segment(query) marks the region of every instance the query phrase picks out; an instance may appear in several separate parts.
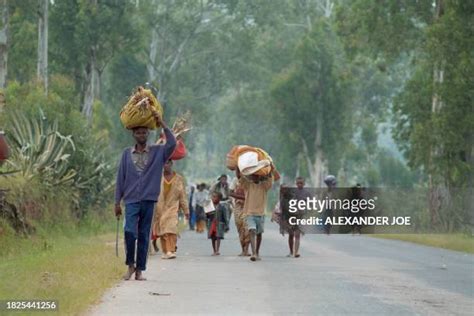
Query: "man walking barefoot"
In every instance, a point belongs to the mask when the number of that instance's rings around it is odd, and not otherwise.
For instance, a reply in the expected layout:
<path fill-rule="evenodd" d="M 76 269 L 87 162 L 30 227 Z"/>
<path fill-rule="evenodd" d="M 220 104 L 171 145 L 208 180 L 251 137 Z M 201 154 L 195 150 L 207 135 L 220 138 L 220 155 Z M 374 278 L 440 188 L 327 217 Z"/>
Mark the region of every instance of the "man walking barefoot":
<path fill-rule="evenodd" d="M 160 192 L 162 174 L 164 165 L 173 152 L 176 146 L 176 140 L 171 131 L 162 120 L 156 113 L 155 117 L 158 126 L 162 126 L 166 137 L 166 143 L 162 145 L 146 145 L 149 133 L 148 129 L 144 127 L 137 127 L 132 130 L 136 145 L 130 148 L 126 148 L 123 152 L 119 166 L 117 176 L 115 198 L 115 216 L 120 217 L 122 213 L 120 203 L 123 198 L 125 205 L 125 222 L 124 226 L 126 262 L 128 269 L 124 276 L 124 280 L 129 280 L 135 272 L 135 280 L 146 280 L 142 275 L 142 271 L 146 270 L 146 264 L 154 207 Z"/>
<path fill-rule="evenodd" d="M 273 183 L 273 179 L 271 175 L 266 177 L 260 177 L 255 175 L 251 175 L 248 180 L 245 176 L 241 177 L 241 183 L 244 189 L 245 193 L 244 211 L 246 215 L 246 219 L 250 236 L 250 241 L 252 252 L 251 261 L 255 261 L 260 260 L 259 252 L 262 240 L 262 235 L 264 231 L 264 227 L 265 213 L 267 201 L 267 193 L 271 188 Z"/>

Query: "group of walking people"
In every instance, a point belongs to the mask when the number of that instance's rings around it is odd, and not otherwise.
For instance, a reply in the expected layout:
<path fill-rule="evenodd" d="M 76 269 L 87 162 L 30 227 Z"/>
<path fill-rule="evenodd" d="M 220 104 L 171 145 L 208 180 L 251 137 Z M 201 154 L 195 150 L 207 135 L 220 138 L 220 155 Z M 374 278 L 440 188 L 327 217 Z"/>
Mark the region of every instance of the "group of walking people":
<path fill-rule="evenodd" d="M 148 145 L 149 130 L 144 127 L 134 128 L 132 132 L 136 144 L 123 151 L 117 174 L 115 197 L 115 214 L 118 218 L 122 215 L 121 202 L 125 203 L 125 214 L 124 229 L 126 258 L 125 263 L 128 267 L 123 279 L 128 280 L 134 275 L 136 280 L 146 280 L 142 274 L 146 269 L 146 265 L 150 240 L 155 254 L 161 249 L 162 259 L 175 259 L 178 247 L 177 243 L 179 232 L 179 216 L 180 210 L 189 221 L 189 228 L 203 234 L 206 228 L 208 237 L 211 241 L 214 256 L 220 255 L 220 243 L 229 228 L 229 223 L 233 212 L 241 248 L 240 256 L 249 256 L 251 261 L 261 261 L 260 250 L 263 234 L 268 191 L 272 188 L 273 182 L 272 172 L 267 176 L 243 176 L 236 169 L 234 180 L 229 184 L 226 174 L 221 175 L 216 183 L 208 191 L 206 184 L 202 183 L 191 189 L 188 199 L 184 178 L 173 170 L 173 162 L 170 158 L 176 146 L 176 138 L 159 115 L 155 115 L 157 125 L 162 126 L 167 141 L 163 144 Z M 290 255 L 300 257 L 298 252 L 300 232 L 292 228 L 289 232 L 290 236 Z M 296 186 L 304 186 L 304 182 L 299 179 Z"/>
<path fill-rule="evenodd" d="M 175 229 L 178 225 L 178 209 L 182 211 L 188 219 L 189 229 L 201 234 L 207 229 L 207 237 L 211 240 L 213 257 L 220 255 L 220 244 L 225 235 L 229 231 L 231 218 L 234 214 L 235 225 L 238 231 L 241 250 L 240 256 L 249 256 L 252 261 L 260 260 L 259 252 L 264 228 L 264 218 L 267 201 L 267 192 L 271 189 L 273 182 L 271 176 L 265 178 L 259 177 L 242 177 L 237 169 L 234 180 L 229 185 L 227 175 L 223 174 L 218 178 L 216 183 L 208 189 L 205 183 L 198 184 L 196 189 L 190 188 L 189 193 L 189 203 L 185 206 L 183 199 L 186 194 L 181 175 L 179 181 L 180 185 L 176 187 L 176 194 L 169 196 L 164 189 L 159 199 L 155 212 L 152 237 L 155 252 L 159 252 L 156 243 L 156 238 L 169 238 L 166 234 L 170 234 L 171 226 Z M 176 253 L 162 243 L 162 258 L 171 259 L 176 257 Z M 162 214 L 173 214 L 173 221 Z M 166 176 L 168 172 L 165 164 L 165 178 L 163 184 L 167 181 Z M 160 203 L 163 198 L 168 203 Z M 173 237 L 177 236 L 174 230 Z M 163 209 L 166 205 L 167 210 Z M 172 246 L 176 247 L 175 242 Z"/>
<path fill-rule="evenodd" d="M 250 256 L 250 261 L 256 261 L 261 260 L 260 255 L 260 248 L 264 226 L 265 213 L 267 201 L 267 193 L 271 189 L 273 182 L 272 176 L 264 177 L 251 176 L 243 178 L 237 168 L 236 176 L 230 185 L 226 175 L 222 175 L 218 178 L 218 182 L 212 186 L 209 194 L 211 199 L 208 205 L 199 205 L 208 210 L 207 214 L 208 224 L 208 238 L 212 241 L 213 256 L 220 256 L 220 241 L 224 239 L 224 235 L 229 229 L 229 225 L 232 214 L 234 215 L 235 225 L 238 232 L 241 249 L 239 256 Z"/>

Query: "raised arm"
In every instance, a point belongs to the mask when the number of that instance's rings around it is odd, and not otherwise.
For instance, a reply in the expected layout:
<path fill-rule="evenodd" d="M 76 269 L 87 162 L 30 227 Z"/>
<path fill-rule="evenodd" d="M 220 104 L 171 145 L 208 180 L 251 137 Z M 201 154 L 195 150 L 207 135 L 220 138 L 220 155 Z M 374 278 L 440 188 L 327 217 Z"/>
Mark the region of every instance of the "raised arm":
<path fill-rule="evenodd" d="M 164 145 L 164 162 L 166 162 L 171 156 L 176 146 L 176 139 L 174 135 L 157 111 L 153 111 L 153 116 L 156 121 L 156 125 L 162 127 L 165 135 L 166 142 Z"/>
<path fill-rule="evenodd" d="M 171 130 L 167 127 L 164 127 L 164 133 L 166 138 L 166 142 L 164 145 L 164 161 L 166 161 L 170 158 L 174 151 L 176 147 L 176 139 L 174 135 Z"/>

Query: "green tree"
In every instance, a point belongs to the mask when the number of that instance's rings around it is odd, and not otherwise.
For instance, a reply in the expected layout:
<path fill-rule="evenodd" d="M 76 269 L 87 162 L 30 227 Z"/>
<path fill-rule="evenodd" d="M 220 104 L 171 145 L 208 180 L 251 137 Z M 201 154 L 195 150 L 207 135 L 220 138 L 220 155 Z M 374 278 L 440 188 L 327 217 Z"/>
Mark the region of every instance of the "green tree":
<path fill-rule="evenodd" d="M 108 65 L 118 51 L 131 49 L 140 37 L 136 34 L 134 25 L 131 20 L 134 15 L 135 6 L 130 1 L 84 1 L 57 2 L 51 8 L 51 29 L 56 31 L 52 35 L 54 46 L 67 46 L 58 50 L 60 55 L 66 55 L 65 63 L 58 67 L 64 73 L 74 73 L 80 90 L 82 102 L 81 110 L 85 117 L 91 122 L 94 99 L 101 97 L 101 89 L 102 75 Z"/>
<path fill-rule="evenodd" d="M 330 25 L 324 22 L 315 25 L 313 30 L 302 41 L 295 54 L 295 64 L 289 69 L 282 73 L 275 83 L 273 89 L 273 97 L 281 119 L 290 122 L 288 132 L 295 135 L 302 151 L 314 186 L 322 186 L 324 175 L 328 172 L 337 173 L 343 154 L 342 150 L 350 139 L 351 127 L 349 116 L 350 106 L 347 98 L 350 90 L 344 77 L 344 69 L 339 67 L 343 62 L 341 51 Z M 294 156 L 298 156 L 295 151 Z"/>
<path fill-rule="evenodd" d="M 345 41 L 348 51 L 354 55 L 369 52 L 375 57 L 382 56 L 395 63 L 398 58 L 410 58 L 410 69 L 408 81 L 395 100 L 393 112 L 396 125 L 394 135 L 412 168 L 422 168 L 428 177 L 428 185 L 430 189 L 430 214 L 432 223 L 438 223 L 440 207 L 439 200 L 451 200 L 453 186 L 467 186 L 473 174 L 473 141 L 472 76 L 467 75 L 473 70 L 473 27 L 474 7 L 471 2 L 448 0 L 438 0 L 433 3 L 429 2 L 397 1 L 385 1 L 385 6 L 375 1 L 356 1 L 339 9 L 339 31 Z M 448 194 L 443 193 L 446 187 Z M 376 28 L 380 32 L 372 32 Z"/>

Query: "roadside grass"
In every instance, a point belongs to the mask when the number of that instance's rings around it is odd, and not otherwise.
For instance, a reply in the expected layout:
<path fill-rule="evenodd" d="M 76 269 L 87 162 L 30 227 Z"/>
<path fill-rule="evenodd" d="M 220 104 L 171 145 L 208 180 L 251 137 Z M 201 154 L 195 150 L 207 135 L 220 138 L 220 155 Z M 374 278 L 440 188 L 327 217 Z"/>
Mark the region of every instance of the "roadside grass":
<path fill-rule="evenodd" d="M 112 220 L 103 221 L 97 218 L 85 221 L 79 225 L 69 222 L 52 225 L 37 225 L 37 233 L 27 238 L 16 235 L 0 218 L 0 300 L 28 300 L 37 299 L 58 301 L 58 311 L 47 312 L 42 310 L 41 315 L 78 315 L 86 313 L 90 307 L 97 303 L 105 292 L 119 282 L 124 271 L 123 228 L 120 224 L 119 247 L 119 257 L 115 257 L 115 236 L 116 222 Z M 8 312 L 1 310 L 0 315 L 37 315 L 37 311 L 25 312 Z M 187 228 L 186 221 L 179 221 L 179 231 L 183 233 Z"/>
<path fill-rule="evenodd" d="M 123 272 L 123 242 L 119 242 L 119 257 L 115 257 L 115 235 L 111 228 L 115 225 L 111 223 L 110 227 L 105 226 L 97 231 L 98 226 L 88 225 L 78 228 L 65 229 L 64 227 L 55 229 L 47 229 L 30 238 L 19 237 L 4 230 L 0 237 L 0 300 L 29 300 L 33 299 L 56 300 L 58 304 L 58 311 L 48 312 L 41 312 L 42 315 L 76 315 L 85 312 L 87 308 L 98 301 L 104 292 L 118 282 Z M 36 315 L 37 311 L 33 311 L 28 314 Z M 11 312 L 10 315 L 18 315 L 18 312 Z M 29 313 L 19 312 L 22 316 Z M 1 311 L 2 315 L 7 313 Z"/>
<path fill-rule="evenodd" d="M 455 234 L 381 234 L 367 235 L 369 236 L 379 238 L 400 240 L 424 245 L 453 250 L 470 253 L 474 253 L 474 237 L 464 234 L 457 233 Z"/>

